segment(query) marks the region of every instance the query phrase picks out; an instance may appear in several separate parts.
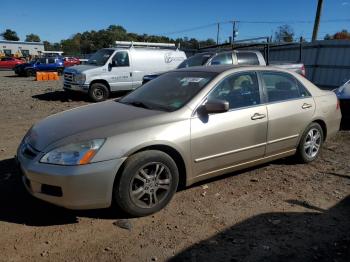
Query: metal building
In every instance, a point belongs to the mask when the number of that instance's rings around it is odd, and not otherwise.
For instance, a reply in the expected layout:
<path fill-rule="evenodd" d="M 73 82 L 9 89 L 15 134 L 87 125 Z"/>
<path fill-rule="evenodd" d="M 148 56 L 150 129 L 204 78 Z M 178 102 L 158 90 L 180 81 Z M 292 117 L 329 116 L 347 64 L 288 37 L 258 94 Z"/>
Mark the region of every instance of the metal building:
<path fill-rule="evenodd" d="M 44 44 L 40 42 L 32 42 L 16 41 L 0 40 L 0 57 L 7 56 L 21 57 L 34 56 L 40 55 L 43 50 L 44 52 Z"/>
<path fill-rule="evenodd" d="M 306 75 L 309 80 L 321 87 L 325 87 L 330 89 L 338 87 L 346 81 L 350 79 L 350 40 L 324 40 L 322 41 L 317 41 L 310 43 L 302 43 L 302 52 L 301 61 L 305 64 L 306 70 Z M 270 50 L 270 59 L 273 61 L 298 61 L 300 53 L 298 44 L 293 46 L 290 46 L 274 48 Z"/>

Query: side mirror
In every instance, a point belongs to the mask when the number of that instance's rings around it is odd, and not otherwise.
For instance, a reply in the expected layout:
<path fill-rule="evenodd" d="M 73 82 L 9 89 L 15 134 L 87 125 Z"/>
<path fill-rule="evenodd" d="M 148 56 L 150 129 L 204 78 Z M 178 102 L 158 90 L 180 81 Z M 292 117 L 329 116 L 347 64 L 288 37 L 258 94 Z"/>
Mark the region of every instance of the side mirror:
<path fill-rule="evenodd" d="M 228 111 L 229 109 L 229 102 L 225 100 L 215 99 L 209 99 L 205 104 L 198 108 L 198 112 L 201 113 L 209 114 L 212 113 L 223 113 Z"/>
<path fill-rule="evenodd" d="M 108 65 L 108 69 L 110 72 L 112 68 L 117 66 L 116 62 L 114 61 L 113 61 L 109 63 Z"/>

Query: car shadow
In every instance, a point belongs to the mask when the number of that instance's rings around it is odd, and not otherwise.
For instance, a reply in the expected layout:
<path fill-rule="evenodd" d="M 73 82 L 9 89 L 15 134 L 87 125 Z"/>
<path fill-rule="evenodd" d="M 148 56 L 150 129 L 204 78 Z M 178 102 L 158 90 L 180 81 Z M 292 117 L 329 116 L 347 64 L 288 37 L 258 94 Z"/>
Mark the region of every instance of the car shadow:
<path fill-rule="evenodd" d="M 348 196 L 334 206 L 327 210 L 312 206 L 296 200 L 292 200 L 286 201 L 292 205 L 299 205 L 306 209 L 305 212 L 276 212 L 263 214 L 251 217 L 239 223 L 235 224 L 210 238 L 197 243 L 174 256 L 170 261 L 267 261 L 271 262 L 278 261 L 349 261 L 350 255 L 350 196 Z"/>
<path fill-rule="evenodd" d="M 50 92 L 44 93 L 43 94 L 33 95 L 32 98 L 45 101 L 58 101 L 65 102 L 78 101 L 91 102 L 89 99 L 88 95 L 78 92 L 55 91 L 54 91 Z M 124 91 L 121 91 L 117 92 L 113 92 L 110 97 L 110 99 L 120 98 L 126 95 L 128 92 Z"/>
<path fill-rule="evenodd" d="M 78 217 L 82 217 L 108 219 L 113 219 L 126 218 L 126 215 L 116 208 L 103 209 L 82 211 L 70 210 L 53 205 L 40 200 L 33 197 L 27 192 L 22 183 L 20 173 L 18 169 L 14 158 L 9 158 L 11 159 L 0 160 L 0 221 L 19 224 L 24 224 L 30 226 L 45 226 L 71 224 L 78 222 Z"/>

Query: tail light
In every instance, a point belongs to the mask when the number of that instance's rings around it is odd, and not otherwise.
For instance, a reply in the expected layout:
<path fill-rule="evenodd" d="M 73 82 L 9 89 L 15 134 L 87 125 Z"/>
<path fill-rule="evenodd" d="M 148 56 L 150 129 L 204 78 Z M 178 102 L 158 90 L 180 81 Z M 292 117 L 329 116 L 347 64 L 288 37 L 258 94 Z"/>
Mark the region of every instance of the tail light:
<path fill-rule="evenodd" d="M 301 69 L 301 73 L 305 78 L 306 74 L 305 67 L 306 66 L 302 65 Z"/>

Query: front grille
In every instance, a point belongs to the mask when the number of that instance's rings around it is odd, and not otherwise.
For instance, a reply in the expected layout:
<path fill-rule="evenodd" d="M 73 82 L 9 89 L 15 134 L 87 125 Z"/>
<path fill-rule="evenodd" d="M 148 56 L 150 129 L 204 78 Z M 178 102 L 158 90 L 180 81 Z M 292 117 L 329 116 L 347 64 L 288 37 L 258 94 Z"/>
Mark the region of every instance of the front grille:
<path fill-rule="evenodd" d="M 71 73 L 65 72 L 64 75 L 64 81 L 67 82 L 73 82 L 74 80 L 74 75 Z"/>

